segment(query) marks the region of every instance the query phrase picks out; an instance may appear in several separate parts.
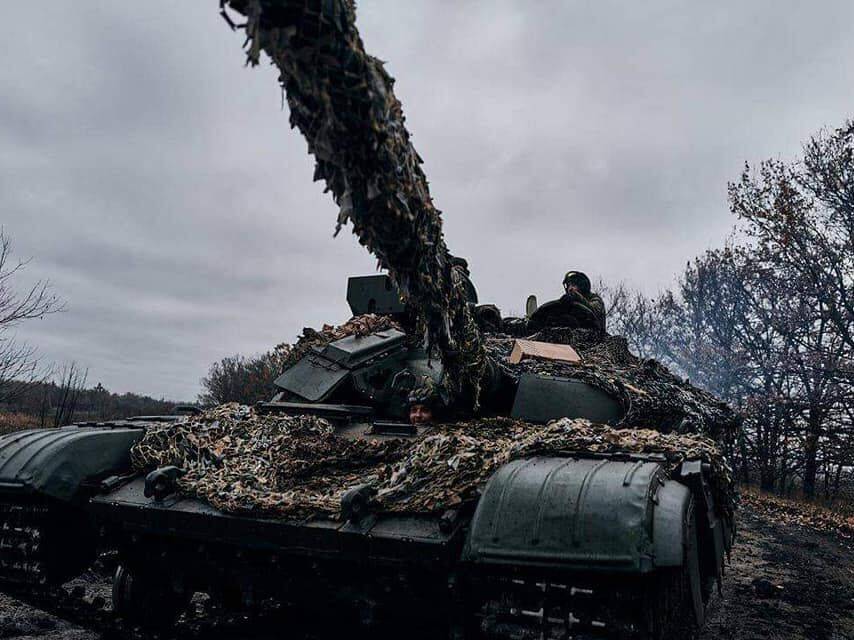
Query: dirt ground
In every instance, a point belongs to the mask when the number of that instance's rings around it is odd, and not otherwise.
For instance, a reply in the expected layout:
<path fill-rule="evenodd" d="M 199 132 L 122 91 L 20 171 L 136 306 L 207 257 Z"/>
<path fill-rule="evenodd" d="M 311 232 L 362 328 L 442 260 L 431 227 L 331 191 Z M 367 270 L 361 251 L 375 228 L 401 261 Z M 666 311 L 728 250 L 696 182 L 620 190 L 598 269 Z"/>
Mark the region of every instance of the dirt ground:
<path fill-rule="evenodd" d="M 713 598 L 701 640 L 854 640 L 854 545 L 838 542 L 838 536 L 795 524 L 782 524 L 769 521 L 748 504 L 739 513 L 739 536 L 724 583 L 723 596 Z M 34 609 L 6 596 L 0 596 L 0 638 L 51 640 L 98 640 L 104 637 Z M 74 584 L 85 588 L 87 599 L 100 597 L 109 601 L 109 585 L 106 578 L 91 574 Z M 260 635 L 243 633 L 247 629 L 238 625 L 228 636 L 260 640 Z M 195 627 L 185 635 L 193 637 L 208 636 Z M 290 636 L 316 636 L 312 633 L 294 633 Z"/>
<path fill-rule="evenodd" d="M 816 531 L 796 524 L 785 525 L 771 522 L 758 516 L 753 508 L 746 506 L 739 513 L 739 536 L 732 554 L 732 563 L 725 578 L 723 597 L 712 600 L 701 640 L 854 640 L 854 546 L 840 542 L 832 533 Z"/>

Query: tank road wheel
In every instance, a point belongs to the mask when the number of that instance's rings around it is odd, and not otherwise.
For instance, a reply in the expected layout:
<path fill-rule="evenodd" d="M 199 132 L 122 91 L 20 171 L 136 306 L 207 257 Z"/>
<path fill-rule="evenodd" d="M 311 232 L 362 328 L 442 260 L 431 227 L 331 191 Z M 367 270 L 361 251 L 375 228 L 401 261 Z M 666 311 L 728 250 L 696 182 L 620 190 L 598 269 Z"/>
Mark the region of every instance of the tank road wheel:
<path fill-rule="evenodd" d="M 182 611 L 187 607 L 192 593 L 175 591 L 166 579 L 141 570 L 131 569 L 121 564 L 117 569 L 113 580 L 112 591 L 113 611 L 129 624 L 149 629 L 163 629 L 172 626 Z"/>

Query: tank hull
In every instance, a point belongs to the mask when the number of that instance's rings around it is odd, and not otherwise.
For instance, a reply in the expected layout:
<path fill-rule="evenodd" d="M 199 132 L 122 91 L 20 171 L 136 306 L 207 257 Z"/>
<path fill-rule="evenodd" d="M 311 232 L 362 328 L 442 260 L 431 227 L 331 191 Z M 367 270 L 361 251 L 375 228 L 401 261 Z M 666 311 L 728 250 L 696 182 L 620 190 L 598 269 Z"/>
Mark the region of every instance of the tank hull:
<path fill-rule="evenodd" d="M 89 510 L 108 529 L 124 566 L 161 577 L 161 581 L 189 592 L 204 591 L 236 608 L 251 608 L 270 598 L 321 614 L 334 602 L 337 609 L 364 623 L 422 620 L 422 625 L 475 629 L 474 635 L 564 637 L 583 632 L 605 637 L 656 637 L 655 602 L 651 601 L 676 571 L 686 576 L 678 591 L 693 624 L 701 623 L 707 595 L 702 585 L 718 575 L 704 572 L 701 559 L 718 568 L 723 558 L 708 558 L 714 547 L 698 548 L 694 496 L 685 484 L 665 478 L 655 459 L 575 456 L 514 461 L 497 471 L 478 502 L 439 514 L 364 513 L 360 518 L 340 519 L 317 517 L 295 520 L 224 514 L 204 502 L 175 494 L 158 499 L 146 495 L 144 478 L 137 478 L 115 490 L 91 499 Z M 547 612 L 534 617 L 519 611 Z"/>
<path fill-rule="evenodd" d="M 154 480 L 173 477 L 167 467 L 143 476 L 130 470 L 128 453 L 148 423 L 133 422 L 21 434 L 0 438 L 0 579 L 6 588 L 50 604 L 50 588 L 84 571 L 104 548 L 116 552 L 119 564 L 113 591 L 114 610 L 133 625 L 170 625 L 194 592 L 206 592 L 225 609 L 251 610 L 272 599 L 321 616 L 333 605 L 349 623 L 403 623 L 443 629 L 458 637 L 661 637 L 673 611 L 688 616 L 693 627 L 702 623 L 704 609 L 732 539 L 732 524 L 711 500 L 701 464 L 686 463 L 668 478 L 656 456 L 575 454 L 513 460 L 497 470 L 477 499 L 434 514 L 373 511 L 357 488 L 343 496 L 340 514 L 297 519 L 226 513 Z M 368 437 L 356 419 L 341 430 L 349 438 Z M 97 451 L 97 455 L 81 456 L 81 450 Z"/>

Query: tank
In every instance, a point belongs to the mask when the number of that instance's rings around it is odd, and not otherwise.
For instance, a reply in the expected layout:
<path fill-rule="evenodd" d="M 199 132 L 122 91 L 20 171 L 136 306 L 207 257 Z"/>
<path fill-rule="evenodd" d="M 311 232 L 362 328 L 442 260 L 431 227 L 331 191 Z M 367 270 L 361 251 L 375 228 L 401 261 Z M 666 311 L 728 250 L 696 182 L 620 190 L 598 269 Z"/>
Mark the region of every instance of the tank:
<path fill-rule="evenodd" d="M 118 567 L 113 580 L 113 618 L 134 625 L 162 628 L 172 623 L 197 591 L 236 611 L 272 599 L 322 614 L 331 609 L 364 625 L 374 624 L 439 629 L 454 637 L 675 638 L 702 624 L 706 606 L 734 537 L 733 515 L 715 499 L 708 463 L 688 459 L 673 467 L 658 453 L 576 451 L 514 459 L 498 467 L 471 500 L 421 510 L 385 510 L 372 504 L 369 486 L 354 486 L 342 494 L 339 512 L 292 516 L 249 512 L 231 513 L 180 490 L 181 470 L 172 465 L 148 470 L 132 463 L 131 452 L 149 433 L 164 432 L 193 416 L 164 416 L 14 433 L 0 438 L 0 574 L 7 588 L 44 604 L 54 587 L 85 571 L 105 549 L 117 554 Z M 388 318 L 379 330 L 335 339 L 296 351 L 276 382 L 278 393 L 252 410 L 267 415 L 317 416 L 332 425 L 336 435 L 354 441 L 419 441 L 437 432 L 436 425 L 409 423 L 407 398 L 414 379 L 442 379 L 441 363 L 431 362 L 422 342 L 410 340 L 403 328 L 408 313 L 390 281 L 383 275 L 349 279 L 348 300 L 355 317 Z M 582 419 L 619 426 L 625 418 L 625 405 L 615 394 L 578 376 L 565 377 L 531 369 L 553 360 L 529 359 L 531 367 L 513 368 L 505 345 L 515 340 L 503 332 L 482 332 L 496 364 L 477 419 L 511 417 L 534 428 L 558 419 Z M 444 419 L 474 419 L 450 408 Z M 506 323 L 519 331 L 519 318 Z"/>
<path fill-rule="evenodd" d="M 238 27 L 227 11 L 243 14 L 249 62 L 256 65 L 263 50 L 279 69 L 292 120 L 317 158 L 315 179 L 324 180 L 339 209 L 339 227 L 347 221 L 388 274 L 350 279 L 347 296 L 356 324 L 369 330 L 306 334 L 288 355 L 273 398 L 255 407 L 227 407 L 199 416 L 164 416 L 15 433 L 0 438 L 0 577 L 6 590 L 55 611 L 68 599 L 56 586 L 85 571 L 105 551 L 117 559 L 110 613 L 90 602 L 89 614 L 97 623 L 169 627 L 198 591 L 226 610 L 243 610 L 273 599 L 339 622 L 438 631 L 455 638 L 685 638 L 699 626 L 735 533 L 731 501 L 723 463 L 677 450 L 675 456 L 626 443 L 663 434 L 704 433 L 725 443 L 736 422 L 730 411 L 651 361 L 637 361 L 619 339 L 594 330 L 555 303 L 528 304 L 529 318 L 503 318 L 494 305 L 479 305 L 464 262 L 447 251 L 440 220 L 383 62 L 364 53 L 351 1 L 226 0 L 220 5 L 229 25 Z M 262 466 L 202 490 L 205 477 L 225 468 L 220 452 L 204 451 L 187 424 L 214 429 L 289 416 L 304 421 L 309 438 L 282 449 L 293 464 L 287 491 L 300 496 L 323 479 L 312 472 L 318 444 L 335 440 L 344 451 L 393 452 L 399 461 L 429 442 L 469 442 L 487 449 L 499 438 L 508 446 L 477 466 L 478 447 L 433 468 L 467 491 L 424 494 L 437 476 L 423 476 L 410 487 L 420 500 L 384 501 L 367 478 L 338 468 L 338 488 L 286 509 L 284 501 L 234 504 L 235 491 L 270 475 Z M 444 419 L 457 429 L 407 419 L 413 393 L 431 384 L 447 393 Z M 389 483 L 401 480 L 394 465 L 379 458 L 376 472 Z M 185 457 L 162 453 L 177 443 Z M 586 428 L 589 438 L 565 438 Z M 268 451 L 265 465 L 280 461 Z"/>

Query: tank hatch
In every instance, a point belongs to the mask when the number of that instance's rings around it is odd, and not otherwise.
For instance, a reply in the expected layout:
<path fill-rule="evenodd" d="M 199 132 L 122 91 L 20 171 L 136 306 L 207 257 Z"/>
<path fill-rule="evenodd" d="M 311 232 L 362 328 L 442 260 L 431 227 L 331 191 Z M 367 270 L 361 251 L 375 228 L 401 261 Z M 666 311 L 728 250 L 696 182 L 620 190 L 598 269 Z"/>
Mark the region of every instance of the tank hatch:
<path fill-rule="evenodd" d="M 352 370 L 363 366 L 378 358 L 387 356 L 405 349 L 405 334 L 394 329 L 384 331 L 366 336 L 350 336 L 334 341 L 322 348 L 312 350 L 295 364 L 286 370 L 275 382 L 276 386 L 312 402 L 322 402 L 350 376 Z"/>
<path fill-rule="evenodd" d="M 387 275 L 360 276 L 350 277 L 348 281 L 347 300 L 354 315 L 370 314 L 386 314 L 391 315 L 405 313 L 405 306 L 401 300 L 399 292 Z"/>

